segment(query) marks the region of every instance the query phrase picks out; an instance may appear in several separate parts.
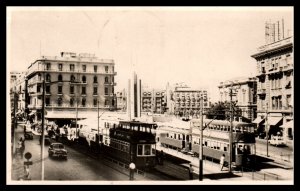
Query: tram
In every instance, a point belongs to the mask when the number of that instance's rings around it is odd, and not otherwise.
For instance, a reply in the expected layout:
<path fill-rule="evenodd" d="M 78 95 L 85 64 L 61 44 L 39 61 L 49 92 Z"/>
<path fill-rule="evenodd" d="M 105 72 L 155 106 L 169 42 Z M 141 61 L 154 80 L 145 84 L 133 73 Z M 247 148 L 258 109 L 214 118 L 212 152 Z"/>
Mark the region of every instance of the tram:
<path fill-rule="evenodd" d="M 162 146 L 175 149 L 189 153 L 193 153 L 197 156 L 199 156 L 199 145 L 201 141 L 203 145 L 203 156 L 219 160 L 222 155 L 225 154 L 225 160 L 227 163 L 230 159 L 230 154 L 232 154 L 232 164 L 237 167 L 246 166 L 252 166 L 255 161 L 255 155 L 256 151 L 255 144 L 255 135 L 254 131 L 255 125 L 251 123 L 239 122 L 234 121 L 232 124 L 232 151 L 230 151 L 229 141 L 230 131 L 230 121 L 220 120 L 203 119 L 203 141 L 200 140 L 200 126 L 201 120 L 197 119 L 194 119 L 189 122 L 189 127 L 173 128 L 170 125 L 166 126 L 159 126 L 158 128 L 160 132 L 159 139 Z"/>
<path fill-rule="evenodd" d="M 109 135 L 107 143 L 110 144 L 104 144 L 102 148 L 104 153 L 109 156 L 117 159 L 127 164 L 131 163 L 131 162 L 135 163 L 136 167 L 140 169 L 150 169 L 156 165 L 156 146 L 155 133 L 157 126 L 155 123 L 148 123 L 136 121 L 119 121 L 118 125 L 114 124 L 112 128 L 109 128 Z"/>

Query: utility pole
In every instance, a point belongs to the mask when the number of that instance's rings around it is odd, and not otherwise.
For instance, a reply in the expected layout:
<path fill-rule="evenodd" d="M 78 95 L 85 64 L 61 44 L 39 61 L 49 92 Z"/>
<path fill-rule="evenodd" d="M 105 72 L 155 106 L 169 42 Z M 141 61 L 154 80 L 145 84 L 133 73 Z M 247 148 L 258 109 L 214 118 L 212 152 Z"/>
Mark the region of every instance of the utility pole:
<path fill-rule="evenodd" d="M 232 159 L 232 143 L 233 145 L 232 135 L 233 121 L 232 123 L 233 117 L 232 103 L 232 99 L 233 93 L 232 94 L 233 84 L 231 84 L 230 93 L 230 124 L 229 139 L 229 154 L 230 152 L 229 161 L 229 173 L 231 173 Z"/>
<path fill-rule="evenodd" d="M 45 74 L 44 77 L 42 84 L 43 93 L 42 94 L 42 130 L 41 137 L 42 135 L 41 148 L 41 161 L 42 167 L 41 174 L 42 172 L 41 179 L 42 180 L 44 180 L 44 140 L 45 142 L 44 137 L 44 111 L 45 113 L 44 109 L 45 93 Z"/>
<path fill-rule="evenodd" d="M 98 145 L 100 140 L 99 129 L 99 116 L 100 118 L 99 113 L 99 100 L 97 100 L 97 116 L 98 130 L 98 143 L 97 143 Z"/>
<path fill-rule="evenodd" d="M 265 125 L 266 123 L 265 128 L 267 140 L 267 157 L 269 157 L 268 152 L 268 148 L 269 138 L 269 134 L 268 119 L 268 103 L 266 103 L 266 120 Z"/>
<path fill-rule="evenodd" d="M 200 108 L 201 106 L 200 113 L 201 118 L 200 127 L 200 132 L 199 149 L 199 181 L 202 181 L 203 179 L 203 94 L 200 99 Z"/>

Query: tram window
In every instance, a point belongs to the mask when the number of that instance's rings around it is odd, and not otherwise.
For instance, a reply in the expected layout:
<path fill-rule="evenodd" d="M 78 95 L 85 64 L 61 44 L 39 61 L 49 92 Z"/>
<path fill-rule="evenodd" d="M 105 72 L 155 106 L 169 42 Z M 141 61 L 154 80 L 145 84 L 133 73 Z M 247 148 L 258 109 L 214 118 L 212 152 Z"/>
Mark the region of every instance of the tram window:
<path fill-rule="evenodd" d="M 207 146 L 207 141 L 206 142 L 205 140 L 204 145 Z"/>
<path fill-rule="evenodd" d="M 133 130 L 136 131 L 138 131 L 138 126 L 134 126 Z"/>
<path fill-rule="evenodd" d="M 227 146 L 224 146 L 223 149 L 225 151 L 227 151 Z"/>
<path fill-rule="evenodd" d="M 183 135 L 182 139 L 185 140 L 185 135 Z"/>
<path fill-rule="evenodd" d="M 169 133 L 167 133 L 166 136 L 169 137 Z"/>
<path fill-rule="evenodd" d="M 220 150 L 220 147 L 221 143 L 217 143 L 217 150 Z"/>
<path fill-rule="evenodd" d="M 138 153 L 136 154 L 141 155 L 143 154 L 143 145 L 138 145 Z"/>
<path fill-rule="evenodd" d="M 174 134 L 174 139 L 176 139 L 176 134 Z"/>
<path fill-rule="evenodd" d="M 151 145 L 144 145 L 144 155 L 150 155 L 151 154 L 150 150 L 151 152 Z"/>
<path fill-rule="evenodd" d="M 151 148 L 152 152 L 152 155 L 155 155 L 156 151 L 155 146 L 153 143 L 151 146 L 152 150 Z"/>

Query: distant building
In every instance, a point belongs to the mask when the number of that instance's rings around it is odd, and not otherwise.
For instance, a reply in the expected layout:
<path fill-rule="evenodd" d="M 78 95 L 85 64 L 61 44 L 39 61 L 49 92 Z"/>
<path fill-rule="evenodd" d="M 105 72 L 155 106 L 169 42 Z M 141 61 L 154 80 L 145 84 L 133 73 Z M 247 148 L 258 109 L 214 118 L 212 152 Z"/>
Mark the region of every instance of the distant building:
<path fill-rule="evenodd" d="M 62 55 L 53 57 L 43 56 L 34 61 L 28 68 L 26 76 L 28 80 L 28 90 L 30 98 L 28 107 L 31 111 L 30 115 L 35 115 L 37 120 L 41 118 L 42 100 L 42 83 L 45 79 L 45 111 L 63 111 L 65 112 L 78 110 L 79 112 L 96 111 L 98 107 L 101 109 L 113 109 L 117 106 L 115 104 L 114 87 L 117 84 L 113 81 L 116 74 L 114 67 L 114 60 L 109 60 L 99 59 L 92 54 L 87 54 L 85 53 L 77 55 L 75 53 L 65 52 L 61 52 Z M 46 115 L 47 118 L 51 117 Z"/>
<path fill-rule="evenodd" d="M 117 108 L 117 109 L 122 111 L 126 111 L 126 101 L 127 103 L 126 95 L 127 97 L 126 91 L 124 88 L 122 91 L 116 92 Z"/>
<path fill-rule="evenodd" d="M 175 87 L 173 93 L 172 100 L 174 100 L 174 114 L 178 116 L 191 117 L 199 117 L 200 113 L 201 106 L 200 103 L 200 98 L 202 95 L 203 99 L 203 108 L 204 110 L 210 107 L 209 104 L 208 95 L 207 90 L 193 89 L 189 87 L 182 87 L 178 86 L 180 87 Z"/>
<path fill-rule="evenodd" d="M 291 138 L 293 137 L 293 95 L 294 64 L 293 57 L 293 37 L 284 37 L 284 31 L 283 29 L 281 35 L 275 35 L 275 24 L 266 23 L 266 44 L 258 48 L 257 52 L 251 56 L 256 60 L 257 70 L 257 77 L 258 81 L 257 86 L 257 113 L 258 117 L 254 122 L 258 124 L 258 128 L 267 131 L 265 117 L 268 112 L 267 124 L 270 126 L 269 130 L 270 134 L 277 134 L 278 132 L 282 132 L 283 136 Z M 282 31 L 279 29 L 279 21 L 278 23 L 278 31 Z M 273 34 L 272 38 L 270 40 L 270 34 Z M 273 26 L 271 30 L 269 26 Z"/>
<path fill-rule="evenodd" d="M 142 104 L 141 102 L 143 112 L 149 112 L 153 113 L 162 114 L 166 111 L 166 104 L 167 106 L 166 99 L 166 90 L 152 89 L 142 89 Z"/>
<path fill-rule="evenodd" d="M 256 112 L 257 108 L 256 101 L 256 88 L 257 84 L 256 79 L 255 77 L 240 77 L 242 78 L 237 78 L 223 82 L 220 82 L 220 85 L 218 86 L 220 95 L 220 101 L 223 102 L 230 102 L 230 88 L 234 89 L 233 90 L 232 101 L 236 101 L 237 105 L 242 111 L 242 116 L 247 118 L 251 120 L 251 121 L 255 119 L 256 117 Z"/>
<path fill-rule="evenodd" d="M 25 72 L 11 72 L 10 75 L 10 95 L 11 105 L 11 109 L 15 108 L 17 113 L 19 114 L 24 112 L 25 111 L 26 103 L 25 93 L 26 87 L 26 81 Z M 16 93 L 17 94 L 16 107 L 14 107 L 14 93 Z"/>

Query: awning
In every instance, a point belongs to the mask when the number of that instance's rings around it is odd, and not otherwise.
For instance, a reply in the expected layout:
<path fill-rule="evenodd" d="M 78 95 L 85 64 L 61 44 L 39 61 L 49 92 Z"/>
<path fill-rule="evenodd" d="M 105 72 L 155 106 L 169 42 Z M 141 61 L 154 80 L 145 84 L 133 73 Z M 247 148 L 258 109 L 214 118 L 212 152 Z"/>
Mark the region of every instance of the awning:
<path fill-rule="evenodd" d="M 33 111 L 28 115 L 34 115 L 36 112 L 37 111 Z"/>
<path fill-rule="evenodd" d="M 63 112 L 47 112 L 47 115 L 46 113 L 45 118 L 50 119 L 76 119 L 76 113 L 74 112 L 75 113 L 71 112 L 73 113 Z M 87 118 L 81 114 L 83 113 L 78 113 L 77 116 L 78 119 L 82 119 Z"/>
<path fill-rule="evenodd" d="M 253 123 L 260 124 L 261 122 L 265 120 L 265 118 L 258 117 L 253 121 L 251 122 Z"/>
<path fill-rule="evenodd" d="M 268 125 L 273 125 L 274 126 L 278 124 L 282 119 L 282 117 L 268 117 L 267 120 Z M 265 119 L 264 126 L 266 124 L 266 120 Z"/>
<path fill-rule="evenodd" d="M 293 128 L 294 124 L 292 119 L 291 121 L 289 121 L 286 123 L 280 126 L 280 127 L 287 128 Z"/>

